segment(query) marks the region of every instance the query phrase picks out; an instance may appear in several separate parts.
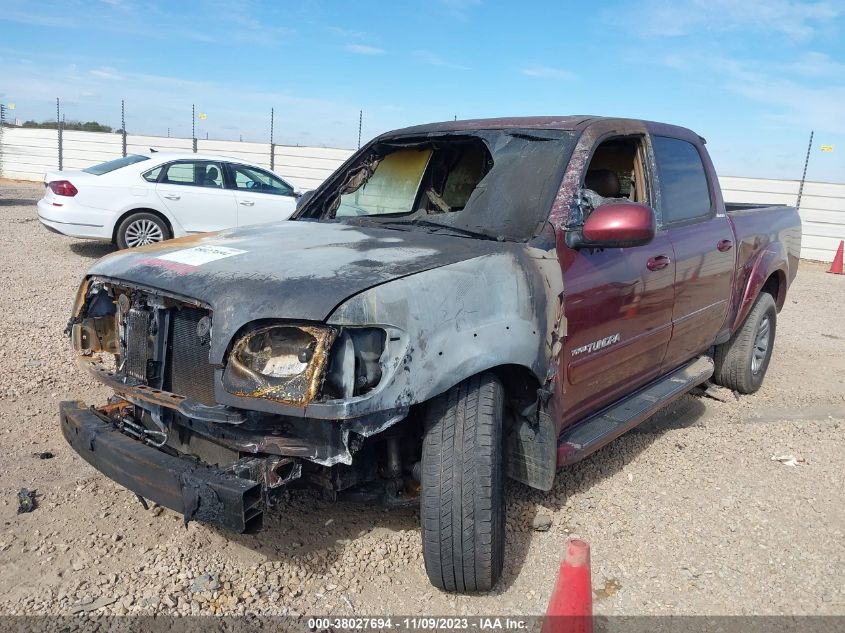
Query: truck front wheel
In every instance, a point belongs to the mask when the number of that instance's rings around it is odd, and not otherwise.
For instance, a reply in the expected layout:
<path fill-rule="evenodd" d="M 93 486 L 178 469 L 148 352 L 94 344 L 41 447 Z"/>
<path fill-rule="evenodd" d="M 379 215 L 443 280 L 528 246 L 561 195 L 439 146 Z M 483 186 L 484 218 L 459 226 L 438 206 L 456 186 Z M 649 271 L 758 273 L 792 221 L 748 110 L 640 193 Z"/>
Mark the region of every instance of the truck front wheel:
<path fill-rule="evenodd" d="M 503 443 L 504 390 L 497 377 L 490 372 L 469 378 L 430 402 L 428 406 L 422 456 L 422 488 L 421 511 L 423 553 L 427 574 L 433 585 L 446 591 L 469 592 L 490 590 L 499 579 L 503 566 L 505 538 Z"/>
<path fill-rule="evenodd" d="M 771 358 L 776 328 L 777 311 L 773 297 L 767 293 L 761 293 L 742 325 L 726 343 L 716 346 L 714 356 L 715 370 L 713 380 L 718 384 L 744 394 L 750 394 L 756 392 L 762 384 Z"/>

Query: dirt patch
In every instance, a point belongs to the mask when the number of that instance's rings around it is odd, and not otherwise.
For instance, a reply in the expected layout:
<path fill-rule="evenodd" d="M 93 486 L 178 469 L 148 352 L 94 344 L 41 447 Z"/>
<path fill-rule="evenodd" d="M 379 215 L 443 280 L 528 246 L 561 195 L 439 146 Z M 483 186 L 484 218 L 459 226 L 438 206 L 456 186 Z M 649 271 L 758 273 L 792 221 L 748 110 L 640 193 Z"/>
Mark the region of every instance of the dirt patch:
<path fill-rule="evenodd" d="M 845 566 L 845 344 L 842 335 L 845 277 L 824 274 L 825 265 L 803 264 L 780 318 L 774 356 L 764 388 L 757 395 L 718 399 L 689 395 L 582 463 L 559 473 L 553 491 L 541 494 L 516 483 L 508 485 L 507 558 L 502 582 L 489 594 L 453 597 L 429 586 L 422 564 L 417 509 L 386 511 L 378 508 L 326 503 L 307 493 L 295 493 L 267 518 L 267 530 L 255 537 L 235 536 L 193 523 L 184 529 L 180 515 L 154 507 L 146 511 L 132 494 L 112 483 L 72 453 L 57 427 L 57 403 L 67 398 L 102 403 L 109 393 L 75 368 L 63 330 L 83 271 L 112 247 L 51 234 L 34 222 L 33 204 L 0 205 L 0 312 L 3 316 L 0 367 L 0 614 L 142 613 L 401 614 L 539 614 L 544 611 L 567 537 L 576 535 L 591 542 L 597 614 L 845 614 L 842 572 Z M 33 200 L 33 186 L 0 186 L 1 199 Z M 18 515 L 20 489 L 37 491 L 37 508 Z M 804 464 L 789 467 L 771 456 L 802 457 Z M 537 515 L 552 517 L 547 531 L 535 530 Z"/>

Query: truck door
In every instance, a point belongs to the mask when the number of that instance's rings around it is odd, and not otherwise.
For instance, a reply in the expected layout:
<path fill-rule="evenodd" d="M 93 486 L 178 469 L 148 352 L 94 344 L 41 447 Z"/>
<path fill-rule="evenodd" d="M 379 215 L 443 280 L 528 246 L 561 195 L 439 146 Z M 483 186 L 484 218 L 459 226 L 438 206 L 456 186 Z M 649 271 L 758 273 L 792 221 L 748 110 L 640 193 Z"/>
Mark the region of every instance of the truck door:
<path fill-rule="evenodd" d="M 725 320 L 728 309 L 735 263 L 734 234 L 725 213 L 718 186 L 711 177 L 714 172 L 705 151 L 698 138 L 686 140 L 664 136 L 652 136 L 660 193 L 660 211 L 675 253 L 675 295 L 672 319 L 672 333 L 662 370 L 668 371 L 703 352 L 712 345 Z"/>
<path fill-rule="evenodd" d="M 567 331 L 560 362 L 565 379 L 563 383 L 564 426 L 610 403 L 658 375 L 671 334 L 675 258 L 667 230 L 659 229 L 651 244 L 636 247 L 574 250 L 562 245 L 559 255 L 563 269 Z M 621 198 L 652 205 L 654 192 L 648 166 L 644 135 L 605 138 L 595 149 L 583 177 L 583 191 L 593 208 L 604 202 Z"/>

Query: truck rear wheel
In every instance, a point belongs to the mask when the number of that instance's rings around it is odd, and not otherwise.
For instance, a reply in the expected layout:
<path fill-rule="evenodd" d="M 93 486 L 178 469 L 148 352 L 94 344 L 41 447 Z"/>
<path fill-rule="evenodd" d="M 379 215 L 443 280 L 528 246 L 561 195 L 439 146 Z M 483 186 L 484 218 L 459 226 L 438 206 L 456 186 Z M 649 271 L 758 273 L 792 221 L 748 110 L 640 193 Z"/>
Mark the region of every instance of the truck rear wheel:
<path fill-rule="evenodd" d="M 715 370 L 713 380 L 718 384 L 744 394 L 755 393 L 761 386 L 771 358 L 776 329 L 777 310 L 773 297 L 767 293 L 761 293 L 742 325 L 726 343 L 716 346 L 714 356 Z"/>
<path fill-rule="evenodd" d="M 426 571 L 433 585 L 444 590 L 464 593 L 490 590 L 500 578 L 504 559 L 505 529 L 503 443 L 504 390 L 497 377 L 489 372 L 466 380 L 432 401 L 428 407 L 422 457 L 422 485 L 421 514 L 423 550 Z"/>

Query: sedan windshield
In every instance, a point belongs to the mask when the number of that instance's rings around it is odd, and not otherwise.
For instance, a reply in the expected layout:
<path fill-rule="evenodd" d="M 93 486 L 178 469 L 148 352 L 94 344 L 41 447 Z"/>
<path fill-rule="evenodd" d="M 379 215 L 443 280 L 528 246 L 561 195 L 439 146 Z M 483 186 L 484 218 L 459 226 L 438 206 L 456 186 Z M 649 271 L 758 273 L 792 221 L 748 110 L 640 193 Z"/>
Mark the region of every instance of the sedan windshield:
<path fill-rule="evenodd" d="M 149 160 L 149 157 L 140 155 L 130 155 L 102 163 L 83 169 L 84 172 L 95 175 L 102 175 L 113 171 L 142 161 Z"/>

